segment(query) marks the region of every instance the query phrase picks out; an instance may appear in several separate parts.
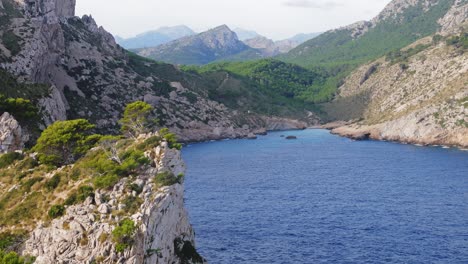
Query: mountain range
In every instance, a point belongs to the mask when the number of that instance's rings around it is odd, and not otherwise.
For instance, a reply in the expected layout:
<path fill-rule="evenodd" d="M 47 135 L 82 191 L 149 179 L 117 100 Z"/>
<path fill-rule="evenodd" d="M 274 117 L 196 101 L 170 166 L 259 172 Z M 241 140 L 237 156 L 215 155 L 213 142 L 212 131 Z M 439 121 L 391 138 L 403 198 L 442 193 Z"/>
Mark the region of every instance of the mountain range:
<path fill-rule="evenodd" d="M 187 142 L 232 138 L 253 138 L 270 130 L 300 129 L 323 124 L 337 134 L 358 139 L 390 140 L 425 145 L 446 145 L 468 148 L 468 5 L 467 0 L 394 0 L 374 19 L 326 32 L 284 54 L 265 59 L 263 53 L 274 49 L 271 41 L 257 37 L 247 45 L 226 26 L 174 40 L 155 48 L 137 50 L 141 54 L 159 60 L 188 65 L 173 65 L 140 56 L 121 47 L 110 33 L 98 25 L 91 16 L 75 17 L 75 0 L 0 0 L 0 153 L 8 153 L 0 156 L 0 256 L 12 263 L 23 263 L 31 259 L 39 264 L 60 263 L 206 263 L 195 249 L 194 233 L 183 205 L 183 164 L 175 137 Z M 88 122 L 92 125 L 73 130 L 62 138 L 51 138 L 49 144 L 69 143 L 69 138 L 81 135 L 87 129 L 91 135 L 77 138 L 78 143 L 96 146 L 74 163 L 59 168 L 43 163 L 37 155 L 24 150 L 35 145 L 43 130 L 53 125 Z M 119 120 L 132 111 L 125 111 L 127 105 L 136 102 L 161 127 L 166 127 L 175 134 L 162 130 L 132 138 L 121 138 Z M 96 133 L 110 135 L 103 138 Z"/>
<path fill-rule="evenodd" d="M 188 27 L 183 25 L 178 26 L 168 27 L 162 27 L 156 30 L 142 33 L 134 37 L 125 39 L 118 36 L 116 36 L 116 40 L 118 44 L 127 49 L 135 49 L 149 47 L 153 47 L 184 37 L 193 35 L 196 33 Z"/>
<path fill-rule="evenodd" d="M 194 35 L 181 38 L 159 46 L 149 47 L 139 49 L 135 49 L 136 53 L 142 56 L 168 63 L 194 65 L 201 65 L 211 63 L 217 61 L 248 61 L 258 59 L 271 57 L 285 53 L 298 46 L 304 41 L 319 35 L 318 33 L 298 35 L 292 38 L 276 42 L 260 35 L 253 31 L 249 31 L 240 29 L 232 30 L 227 25 L 223 25 L 213 29 Z M 238 38 L 237 32 L 244 37 Z"/>

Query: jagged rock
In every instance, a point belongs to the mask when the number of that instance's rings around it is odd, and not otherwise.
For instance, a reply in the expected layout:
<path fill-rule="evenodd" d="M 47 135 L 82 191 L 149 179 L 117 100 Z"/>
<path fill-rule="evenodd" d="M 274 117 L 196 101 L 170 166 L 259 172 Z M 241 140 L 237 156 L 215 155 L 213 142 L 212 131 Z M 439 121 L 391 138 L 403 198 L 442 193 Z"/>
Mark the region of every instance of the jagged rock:
<path fill-rule="evenodd" d="M 463 3 L 467 1 L 460 0 L 456 0 L 455 3 L 445 16 L 438 21 L 441 26 L 441 34 L 445 35 L 457 33 L 462 31 L 462 26 L 468 24 L 468 3 Z"/>
<path fill-rule="evenodd" d="M 8 113 L 6 112 L 0 116 L 0 153 L 13 152 L 13 151 L 22 150 L 24 147 L 25 142 L 29 141 L 29 135 L 23 131 L 20 125 L 16 119 Z"/>
<path fill-rule="evenodd" d="M 168 147 L 165 142 L 146 154 L 153 160 L 152 167 L 136 176 L 134 183 L 143 186 L 144 190 L 139 196 L 143 201 L 138 211 L 129 217 L 138 225 L 138 231 L 134 238 L 134 243 L 122 253 L 117 253 L 111 238 L 115 225 L 121 218 L 112 216 L 111 211 L 116 209 L 110 207 L 128 195 L 125 190 L 128 179 L 123 179 L 116 185 L 112 191 L 100 190 L 96 191 L 95 195 L 96 201 L 104 195 L 111 197 L 114 202 L 100 204 L 97 211 L 101 216 L 97 217 L 95 209 L 85 203 L 68 207 L 64 216 L 52 221 L 50 226 L 38 225 L 29 238 L 25 243 L 24 254 L 36 256 L 36 264 L 65 263 L 73 264 L 90 263 L 99 258 L 104 263 L 118 263 L 133 264 L 150 263 L 161 264 L 206 263 L 195 251 L 194 232 L 189 222 L 188 215 L 184 206 L 184 184 L 177 184 L 156 189 L 152 182 L 152 178 L 160 171 L 169 171 L 176 175 L 183 174 L 185 170 L 185 165 L 181 158 L 180 151 Z M 186 255 L 179 250 L 181 246 L 193 248 L 192 254 Z"/>
<path fill-rule="evenodd" d="M 50 96 L 39 100 L 39 107 L 43 114 L 43 118 L 45 125 L 49 125 L 57 121 L 66 120 L 67 118 L 66 112 L 67 108 L 66 103 L 66 99 L 64 99 L 62 94 L 58 90 L 55 86 L 52 86 L 50 90 Z"/>
<path fill-rule="evenodd" d="M 59 18 L 64 17 L 64 18 L 73 17 L 75 14 L 75 10 L 76 0 L 58 0 L 60 1 L 54 0 L 16 0 L 17 2 L 22 4 L 30 15 L 34 17 L 44 16 L 49 17 L 54 16 Z"/>
<path fill-rule="evenodd" d="M 110 210 L 108 206 L 109 205 L 103 204 L 101 204 L 98 208 L 97 210 L 102 214 L 107 214 L 111 211 Z"/>

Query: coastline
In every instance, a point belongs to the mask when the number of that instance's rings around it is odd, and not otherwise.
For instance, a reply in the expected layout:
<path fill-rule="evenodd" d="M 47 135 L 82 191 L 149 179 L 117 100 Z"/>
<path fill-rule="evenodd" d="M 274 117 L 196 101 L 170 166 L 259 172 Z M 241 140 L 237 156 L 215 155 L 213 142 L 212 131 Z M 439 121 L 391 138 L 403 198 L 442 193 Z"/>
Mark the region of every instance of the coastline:
<path fill-rule="evenodd" d="M 439 131 L 436 133 L 427 133 L 425 134 L 415 130 L 405 134 L 402 129 L 387 130 L 385 124 L 375 125 L 360 125 L 355 123 L 343 122 L 333 122 L 320 126 L 320 128 L 329 130 L 331 134 L 356 140 L 370 140 L 394 142 L 404 144 L 409 144 L 419 146 L 451 148 L 456 148 L 464 151 L 468 150 L 468 134 L 464 132 L 468 129 L 462 129 L 455 131 Z"/>

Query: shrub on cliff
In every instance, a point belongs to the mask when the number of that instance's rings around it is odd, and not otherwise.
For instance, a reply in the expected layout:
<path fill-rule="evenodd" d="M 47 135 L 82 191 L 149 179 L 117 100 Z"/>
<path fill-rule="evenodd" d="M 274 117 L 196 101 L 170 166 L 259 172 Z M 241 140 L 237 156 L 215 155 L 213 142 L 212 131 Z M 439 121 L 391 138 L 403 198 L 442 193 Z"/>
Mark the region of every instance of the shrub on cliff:
<path fill-rule="evenodd" d="M 36 117 L 38 110 L 33 103 L 29 100 L 22 98 L 8 98 L 1 94 L 0 95 L 0 115 L 7 112 L 11 114 L 16 118 L 20 120 L 25 120 Z"/>
<path fill-rule="evenodd" d="M 122 219 L 124 220 L 120 221 L 118 225 L 112 232 L 113 241 L 117 244 L 116 245 L 115 247 L 117 252 L 123 252 L 124 250 L 132 245 L 134 241 L 133 239 L 136 232 L 137 228 L 135 224 L 132 220 L 128 219 Z"/>
<path fill-rule="evenodd" d="M 91 135 L 91 130 L 95 127 L 84 119 L 77 119 L 79 120 L 60 121 L 56 122 L 43 131 L 37 142 L 37 143 L 33 150 L 38 153 L 39 161 L 44 164 L 53 165 L 57 166 L 71 164 L 93 147 L 100 138 L 100 135 Z"/>
<path fill-rule="evenodd" d="M 121 131 L 127 136 L 135 138 L 140 134 L 147 132 L 149 128 L 155 124 L 158 120 L 152 120 L 150 117 L 153 107 L 147 103 L 140 101 L 136 101 L 138 102 L 131 103 L 127 105 L 124 111 L 123 117 L 120 121 L 121 126 Z"/>
<path fill-rule="evenodd" d="M 53 219 L 64 215 L 65 211 L 65 207 L 61 205 L 53 205 L 49 210 L 48 214 L 51 219 Z"/>
<path fill-rule="evenodd" d="M 179 183 L 181 183 L 184 176 L 183 174 L 176 176 L 171 172 L 161 172 L 156 175 L 153 180 L 154 184 L 158 187 L 170 186 Z"/>
<path fill-rule="evenodd" d="M 31 257 L 23 257 L 19 256 L 16 252 L 10 251 L 12 252 L 6 252 L 2 250 L 0 250 L 0 264 L 31 264 L 35 262 L 35 258 Z"/>
<path fill-rule="evenodd" d="M 86 185 L 81 185 L 76 191 L 71 193 L 67 198 L 64 203 L 66 205 L 72 205 L 83 202 L 89 197 L 94 197 L 94 191 L 93 187 Z"/>
<path fill-rule="evenodd" d="M 170 148 L 174 148 L 179 150 L 182 149 L 182 144 L 178 143 L 177 138 L 177 136 L 173 133 L 170 132 L 168 128 L 164 128 L 159 131 L 160 136 L 165 139 L 168 143 Z"/>
<path fill-rule="evenodd" d="M 121 178 L 129 176 L 143 166 L 149 163 L 149 160 L 145 157 L 143 152 L 135 149 L 131 149 L 124 151 L 120 151 L 116 150 L 115 156 L 113 159 L 106 150 L 101 149 L 90 153 L 77 165 L 88 171 L 94 177 L 93 182 L 96 188 L 101 188 L 105 189 L 113 187 Z"/>
<path fill-rule="evenodd" d="M 0 156 L 0 169 L 5 168 L 9 166 L 15 162 L 15 161 L 20 160 L 23 158 L 23 155 L 19 153 L 15 152 L 11 152 L 13 153 L 8 153 Z"/>

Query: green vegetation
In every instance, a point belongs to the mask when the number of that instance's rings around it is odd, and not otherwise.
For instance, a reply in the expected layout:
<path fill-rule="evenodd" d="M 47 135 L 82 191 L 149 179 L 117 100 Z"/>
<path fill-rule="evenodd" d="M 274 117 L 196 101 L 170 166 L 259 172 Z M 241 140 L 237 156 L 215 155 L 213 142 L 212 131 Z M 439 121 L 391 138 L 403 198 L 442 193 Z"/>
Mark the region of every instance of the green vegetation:
<path fill-rule="evenodd" d="M 219 102 L 244 114 L 250 112 L 254 112 L 266 115 L 270 115 L 296 117 L 303 114 L 304 110 L 317 110 L 313 104 L 285 97 L 273 91 L 266 86 L 261 84 L 246 76 L 237 75 L 225 70 L 209 69 L 211 65 L 206 66 L 207 69 L 195 67 L 181 66 L 182 72 L 170 64 L 159 63 L 150 59 L 144 58 L 133 53 L 128 53 L 128 67 L 136 72 L 145 78 L 152 76 L 156 73 L 161 81 L 154 84 L 153 90 L 156 95 L 168 97 L 170 92 L 176 90 L 169 85 L 170 82 L 179 82 L 185 87 L 191 87 L 191 93 L 182 94 L 192 103 L 197 102 L 197 95 L 203 95 L 207 94 L 209 99 Z M 206 120 L 201 120 L 196 116 L 189 116 L 194 120 L 209 122 Z M 160 114 L 161 122 L 164 122 L 164 116 Z"/>
<path fill-rule="evenodd" d="M 26 234 L 24 230 L 17 233 L 6 232 L 0 233 L 0 264 L 30 264 L 34 263 L 35 259 L 28 256 L 22 257 L 15 251 L 19 251 L 20 245 L 26 239 Z"/>
<path fill-rule="evenodd" d="M 318 89 L 322 94 L 318 99 L 331 99 L 344 78 L 354 69 L 367 62 L 380 57 L 390 52 L 395 52 L 390 57 L 394 56 L 396 60 L 404 60 L 405 54 L 398 54 L 398 50 L 402 49 L 417 40 L 435 33 L 440 27 L 437 21 L 446 13 L 453 4 L 454 0 L 444 0 L 439 2 L 426 11 L 420 3 L 404 10 L 404 12 L 395 17 L 386 18 L 359 36 L 353 37 L 353 32 L 348 29 L 340 29 L 327 32 L 304 43 L 287 54 L 279 56 L 278 59 L 290 63 L 294 63 L 307 68 L 312 69 L 319 67 L 329 74 L 323 85 L 320 85 Z M 408 65 L 404 61 L 399 64 L 404 70 Z M 419 49 L 424 47 L 420 47 L 409 51 L 417 53 Z M 315 99 L 314 102 L 321 102 Z"/>
<path fill-rule="evenodd" d="M 97 150 L 90 153 L 79 162 L 78 162 L 76 166 L 83 169 L 83 171 L 88 173 L 93 176 L 93 182 L 96 187 L 106 189 L 113 187 L 121 178 L 129 176 L 143 166 L 149 163 L 149 160 L 145 157 L 143 152 L 132 148 L 127 150 L 123 149 L 121 150 L 117 150 L 116 158 L 111 158 L 112 154 L 102 149 Z"/>
<path fill-rule="evenodd" d="M 125 205 L 125 211 L 129 214 L 133 214 L 137 212 L 140 208 L 141 205 L 143 201 L 141 198 L 134 196 L 130 195 L 123 199 L 122 204 Z"/>
<path fill-rule="evenodd" d="M 47 190 L 52 191 L 57 188 L 60 183 L 61 176 L 59 175 L 61 174 L 55 174 L 52 178 L 45 183 L 45 186 Z"/>
<path fill-rule="evenodd" d="M 124 134 L 135 138 L 139 135 L 148 131 L 156 122 L 150 119 L 150 115 L 153 109 L 151 105 L 141 101 L 136 101 L 138 102 L 131 103 L 127 105 L 124 111 L 123 117 L 120 121 L 121 126 L 122 126 L 121 130 Z"/>
<path fill-rule="evenodd" d="M 468 48 L 468 32 L 464 32 L 457 36 L 453 36 L 447 39 L 447 44 L 463 50 L 467 50 Z"/>
<path fill-rule="evenodd" d="M 3 112 L 7 112 L 11 114 L 16 118 L 21 121 L 27 120 L 33 118 L 38 118 L 37 114 L 38 110 L 33 103 L 29 100 L 22 98 L 6 98 L 4 95 L 0 94 L 0 116 Z"/>
<path fill-rule="evenodd" d="M 77 190 L 71 193 L 66 200 L 65 199 L 64 205 L 72 205 L 84 202 L 88 197 L 94 197 L 94 191 L 93 187 L 86 185 L 81 185 L 83 186 L 79 186 Z"/>
<path fill-rule="evenodd" d="M 322 102 L 332 99 L 335 89 L 326 89 L 330 85 L 326 82 L 330 76 L 326 71 L 317 68 L 313 70 L 309 70 L 293 64 L 286 63 L 272 59 L 264 59 L 264 60 L 245 62 L 228 62 L 211 64 L 201 67 L 187 66 L 182 69 L 189 71 L 196 72 L 203 75 L 212 72 L 219 72 L 226 71 L 240 78 L 247 78 L 263 90 L 267 90 L 277 96 L 313 103 Z"/>
<path fill-rule="evenodd" d="M 35 258 L 31 257 L 23 257 L 19 256 L 16 252 L 10 251 L 12 252 L 5 252 L 2 250 L 0 250 L 0 264 L 31 264 L 35 262 Z"/>
<path fill-rule="evenodd" d="M 20 153 L 14 152 L 10 153 L 7 153 L 0 156 L 0 169 L 5 168 L 13 164 L 15 161 L 22 160 L 24 156 Z"/>
<path fill-rule="evenodd" d="M 280 57 L 284 61 L 296 63 L 305 67 L 318 66 L 323 66 L 329 68 L 341 67 L 350 68 L 354 68 L 359 65 L 370 60 L 375 59 L 393 50 L 400 49 L 423 37 L 428 36 L 435 33 L 440 27 L 437 21 L 447 12 L 454 2 L 453 0 L 444 0 L 433 6 L 426 12 L 421 3 L 408 8 L 398 16 L 393 18 L 388 18 L 380 22 L 364 34 L 356 38 L 352 38 L 350 30 L 343 29 L 328 32 L 308 41 L 287 54 Z"/>
<path fill-rule="evenodd" d="M 154 184 L 159 188 L 159 187 L 170 186 L 178 183 L 182 183 L 184 175 L 183 174 L 176 176 L 173 173 L 169 172 L 161 172 L 156 175 L 153 180 Z"/>
<path fill-rule="evenodd" d="M 49 217 L 53 219 L 64 215 L 65 211 L 65 207 L 62 205 L 53 205 L 48 212 Z"/>
<path fill-rule="evenodd" d="M 21 51 L 20 42 L 22 39 L 16 35 L 13 31 L 6 31 L 8 32 L 4 32 L 2 36 L 2 42 L 6 48 L 10 51 L 12 56 L 16 56 Z"/>
<path fill-rule="evenodd" d="M 123 219 L 125 220 L 120 221 L 118 225 L 112 232 L 112 238 L 115 243 L 116 243 L 115 247 L 117 252 L 122 252 L 129 247 L 131 247 L 134 242 L 134 236 L 137 230 L 137 228 L 132 220 L 128 219 Z"/>
<path fill-rule="evenodd" d="M 177 138 L 177 137 L 174 133 L 170 133 L 169 129 L 165 128 L 164 128 L 159 131 L 160 136 L 164 138 L 168 143 L 170 148 L 172 148 L 180 150 L 182 149 L 182 144 L 178 143 Z M 151 142 L 150 140 L 149 144 Z"/>
<path fill-rule="evenodd" d="M 5 98 L 23 98 L 30 101 L 34 102 L 38 99 L 47 96 L 49 93 L 49 86 L 42 84 L 30 84 L 22 83 L 18 82 L 16 78 L 5 70 L 0 68 L 0 94 Z"/>
<path fill-rule="evenodd" d="M 55 165 L 62 165 L 71 164 L 93 147 L 100 138 L 98 135 L 91 135 L 90 131 L 95 127 L 86 120 L 82 119 L 77 119 L 79 120 L 58 121 L 53 124 L 43 131 L 37 142 L 36 146 L 32 149 L 38 153 L 39 161 L 44 164 Z"/>
<path fill-rule="evenodd" d="M 422 44 L 416 45 L 418 46 L 402 50 L 400 49 L 393 51 L 389 52 L 386 56 L 386 60 L 391 62 L 393 64 L 400 63 L 400 65 L 403 64 L 407 64 L 410 57 L 411 57 L 423 51 L 432 45 L 430 44 L 424 45 Z"/>

